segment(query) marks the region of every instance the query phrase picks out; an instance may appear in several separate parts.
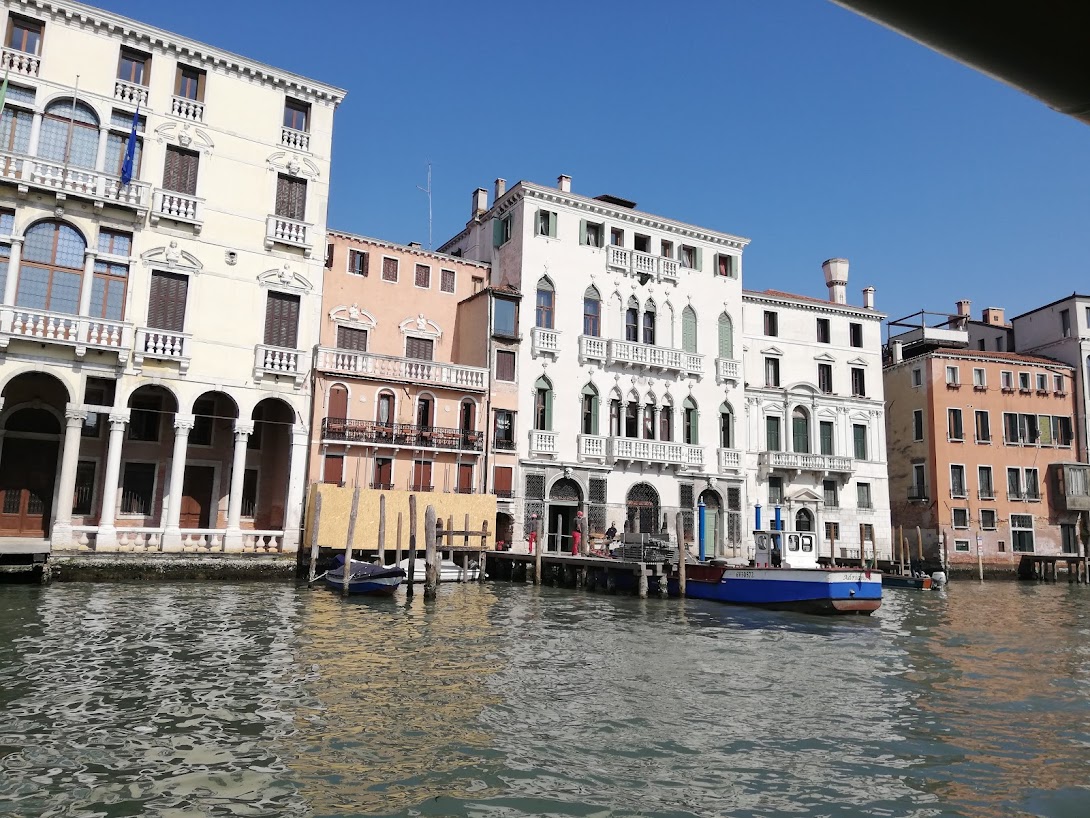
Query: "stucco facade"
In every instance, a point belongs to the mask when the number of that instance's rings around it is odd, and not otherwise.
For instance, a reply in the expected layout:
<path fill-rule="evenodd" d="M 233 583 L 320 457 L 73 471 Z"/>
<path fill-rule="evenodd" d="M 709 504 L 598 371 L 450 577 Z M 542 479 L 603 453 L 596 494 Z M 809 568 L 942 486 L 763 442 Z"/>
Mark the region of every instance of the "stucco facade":
<path fill-rule="evenodd" d="M 309 367 L 319 327 L 333 114 L 343 91 L 79 3 L 4 1 L 6 38 L 1 61 L 10 74 L 0 146 L 0 243 L 6 264 L 0 327 L 3 448 L 0 474 L 5 494 L 0 536 L 51 539 L 54 549 L 290 551 L 298 547 L 310 416 Z M 137 106 L 136 143 L 130 183 L 121 181 Z M 31 452 L 45 465 L 27 474 L 19 465 Z"/>

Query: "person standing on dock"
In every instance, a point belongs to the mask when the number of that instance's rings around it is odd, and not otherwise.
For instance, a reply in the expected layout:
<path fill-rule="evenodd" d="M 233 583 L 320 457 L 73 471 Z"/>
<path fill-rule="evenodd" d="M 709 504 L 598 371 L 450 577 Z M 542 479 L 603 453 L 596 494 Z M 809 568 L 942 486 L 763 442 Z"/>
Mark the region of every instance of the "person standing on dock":
<path fill-rule="evenodd" d="M 614 522 L 611 521 L 609 528 L 606 530 L 605 534 L 607 541 L 607 543 L 611 542 L 615 539 L 617 534 L 617 530 Z"/>
<path fill-rule="evenodd" d="M 529 549 L 528 553 L 532 555 L 534 553 L 534 549 L 537 536 L 536 526 L 531 531 L 528 538 Z"/>
<path fill-rule="evenodd" d="M 581 543 L 582 533 L 581 528 L 583 513 L 579 510 L 572 532 L 572 548 L 571 552 L 572 556 L 579 556 Z"/>

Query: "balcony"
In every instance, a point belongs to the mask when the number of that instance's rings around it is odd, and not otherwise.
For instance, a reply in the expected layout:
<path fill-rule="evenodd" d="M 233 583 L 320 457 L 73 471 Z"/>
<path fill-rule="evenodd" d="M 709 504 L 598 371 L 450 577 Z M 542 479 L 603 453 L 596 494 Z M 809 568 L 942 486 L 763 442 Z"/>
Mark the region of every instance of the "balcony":
<path fill-rule="evenodd" d="M 407 424 L 381 423 L 377 421 L 325 417 L 322 423 L 322 440 L 400 448 L 447 450 L 475 453 L 482 452 L 484 435 L 480 431 Z"/>
<path fill-rule="evenodd" d="M 306 257 L 310 256 L 313 244 L 312 237 L 312 225 L 296 220 L 270 214 L 267 218 L 266 235 L 264 244 L 266 249 L 272 249 L 275 243 L 304 249 Z"/>
<path fill-rule="evenodd" d="M 294 150 L 309 152 L 310 148 L 310 137 L 309 133 L 297 130 L 287 127 L 282 127 L 281 145 Z"/>
<path fill-rule="evenodd" d="M 171 115 L 190 122 L 203 122 L 205 106 L 203 102 L 179 96 L 173 96 L 171 104 Z"/>
<path fill-rule="evenodd" d="M 14 182 L 21 194 L 26 194 L 32 189 L 53 192 L 59 202 L 70 196 L 90 200 L 97 209 L 107 204 L 141 210 L 148 210 L 151 198 L 151 185 L 135 181 L 123 186 L 118 177 L 92 170 L 65 166 L 61 163 L 8 152 L 0 152 L 0 181 Z"/>
<path fill-rule="evenodd" d="M 642 279 L 657 278 L 661 281 L 669 281 L 676 282 L 681 264 L 675 260 L 656 256 L 646 253 L 610 245 L 607 249 L 607 269 L 620 272 L 638 277 Z"/>
<path fill-rule="evenodd" d="M 382 380 L 437 386 L 464 391 L 483 392 L 487 389 L 488 369 L 364 352 L 319 347 L 317 361 L 317 368 L 324 372 L 360 377 L 369 377 Z"/>
<path fill-rule="evenodd" d="M 742 466 L 741 457 L 741 452 L 734 449 L 718 448 L 718 469 L 719 473 L 735 472 L 740 471 Z"/>
<path fill-rule="evenodd" d="M 716 378 L 718 383 L 734 382 L 735 383 L 741 382 L 741 362 L 733 359 L 716 358 Z"/>
<path fill-rule="evenodd" d="M 493 451 L 511 452 L 515 452 L 517 448 L 516 442 L 512 439 L 498 437 L 493 440 Z"/>
<path fill-rule="evenodd" d="M 533 327 L 531 331 L 532 353 L 534 357 L 544 354 L 552 355 L 555 359 L 559 352 L 560 331 L 539 327 Z"/>
<path fill-rule="evenodd" d="M 604 362 L 606 358 L 607 343 L 605 339 L 595 336 L 579 335 L 579 353 L 580 363 L 585 363 L 590 360 L 594 360 Z"/>
<path fill-rule="evenodd" d="M 604 436 L 585 434 L 580 434 L 577 441 L 578 449 L 578 459 L 582 462 L 595 462 L 604 463 L 607 455 L 607 446 L 608 438 Z"/>
<path fill-rule="evenodd" d="M 254 381 L 259 382 L 266 376 L 278 377 L 282 376 L 294 378 L 296 390 L 301 387 L 307 374 L 307 354 L 301 350 L 277 347 L 258 343 L 255 348 Z"/>
<path fill-rule="evenodd" d="M 927 486 L 920 486 L 914 485 L 909 487 L 907 498 L 909 502 L 924 501 L 928 500 Z"/>
<path fill-rule="evenodd" d="M 555 457 L 558 453 L 557 444 L 557 435 L 555 432 L 540 430 L 531 430 L 530 435 L 530 451 L 532 455 L 542 455 Z"/>
<path fill-rule="evenodd" d="M 684 352 L 680 350 L 633 342 L 617 340 L 608 340 L 606 362 L 610 364 L 623 364 L 627 366 L 637 366 L 700 376 L 703 371 L 703 356 Z"/>
<path fill-rule="evenodd" d="M 41 61 L 40 57 L 12 48 L 4 47 L 0 53 L 0 67 L 7 71 L 23 76 L 38 76 Z"/>
<path fill-rule="evenodd" d="M 137 106 L 147 109 L 148 89 L 146 86 L 119 79 L 115 80 L 114 99 L 131 106 Z"/>
<path fill-rule="evenodd" d="M 759 467 L 766 469 L 775 469 L 799 471 L 808 471 L 824 473 L 851 474 L 854 470 L 852 458 L 829 455 L 775 451 L 764 451 L 759 454 Z"/>
<path fill-rule="evenodd" d="M 127 362 L 132 344 L 132 325 L 128 323 L 17 307 L 4 306 L 0 311 L 0 349 L 6 349 L 12 338 L 19 338 L 39 343 L 73 347 L 77 358 L 83 359 L 88 349 L 107 352 L 117 352 L 119 363 Z"/>
<path fill-rule="evenodd" d="M 1080 511 L 1090 511 L 1090 467 L 1085 464 L 1071 463 L 1058 463 L 1053 465 L 1056 472 L 1056 483 L 1058 490 L 1058 502 L 1064 510 L 1069 512 Z"/>
<path fill-rule="evenodd" d="M 203 214 L 204 200 L 191 195 L 168 190 L 154 189 L 153 200 L 150 218 L 152 225 L 156 225 L 163 218 L 176 222 L 184 223 L 193 225 L 195 233 L 199 234 L 203 225 Z"/>
<path fill-rule="evenodd" d="M 141 369 L 145 358 L 178 363 L 180 375 L 185 375 L 189 367 L 191 356 L 190 350 L 192 339 L 191 334 L 172 332 L 160 329 L 140 327 L 136 329 L 134 353 L 134 366 L 138 373 Z"/>

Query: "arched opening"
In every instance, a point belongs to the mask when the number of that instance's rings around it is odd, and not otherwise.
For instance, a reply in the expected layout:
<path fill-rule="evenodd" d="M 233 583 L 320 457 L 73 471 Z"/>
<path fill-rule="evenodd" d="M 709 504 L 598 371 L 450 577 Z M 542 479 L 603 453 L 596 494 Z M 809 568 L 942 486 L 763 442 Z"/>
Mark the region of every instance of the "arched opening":
<path fill-rule="evenodd" d="M 648 483 L 641 482 L 633 485 L 629 490 L 626 497 L 626 517 L 629 530 L 634 533 L 656 533 L 660 515 L 660 502 L 658 492 Z"/>
<path fill-rule="evenodd" d="M 176 414 L 179 409 L 177 398 L 171 390 L 155 385 L 145 385 L 135 389 L 128 399 L 129 421 L 121 455 L 122 462 L 120 479 L 119 506 L 111 511 L 116 515 L 118 526 L 154 527 L 165 523 L 162 516 L 168 491 L 167 481 L 173 456 Z M 210 508 L 210 497 L 205 500 Z"/>
<path fill-rule="evenodd" d="M 729 315 L 725 312 L 720 315 L 718 322 L 718 354 L 721 359 L 733 359 L 733 324 Z"/>
<path fill-rule="evenodd" d="M 642 340 L 643 344 L 652 345 L 656 344 L 656 334 L 655 330 L 656 322 L 656 307 L 654 301 L 649 299 L 646 304 L 643 313 Z"/>
<path fill-rule="evenodd" d="M 542 277 L 537 283 L 535 325 L 540 328 L 549 329 L 554 329 L 555 287 L 547 277 Z"/>
<path fill-rule="evenodd" d="M 584 293 L 584 313 L 583 334 L 588 336 L 597 337 L 601 336 L 601 297 L 599 291 L 591 285 Z"/>
<path fill-rule="evenodd" d="M 673 442 L 674 434 L 674 407 L 671 399 L 668 395 L 664 398 L 662 406 L 659 409 L 659 439 L 666 442 Z"/>
<path fill-rule="evenodd" d="M 696 402 L 692 397 L 686 397 L 683 403 L 683 443 L 690 445 L 698 445 L 699 433 L 699 414 Z"/>
<path fill-rule="evenodd" d="M 720 542 L 722 521 L 722 501 L 717 491 L 708 488 L 701 492 L 697 501 L 704 503 L 704 547 L 706 556 L 720 556 L 723 550 Z M 698 519 L 697 532 L 699 537 L 699 521 Z"/>
<path fill-rule="evenodd" d="M 582 434 L 589 435 L 598 435 L 599 423 L 599 395 L 593 384 L 587 383 L 582 390 L 582 415 L 581 426 Z"/>
<path fill-rule="evenodd" d="M 795 523 L 794 530 L 801 532 L 809 532 L 813 531 L 813 515 L 808 509 L 802 508 L 797 511 L 795 515 Z"/>
<path fill-rule="evenodd" d="M 720 447 L 726 449 L 734 449 L 734 419 L 733 410 L 729 403 L 725 402 L 720 406 Z"/>
<path fill-rule="evenodd" d="M 548 549 L 570 551 L 571 543 L 571 533 L 575 524 L 575 517 L 583 499 L 582 489 L 578 482 L 568 477 L 563 477 L 555 482 L 550 489 L 548 505 Z"/>
<path fill-rule="evenodd" d="M 330 387 L 327 402 L 327 410 L 326 414 L 328 418 L 345 419 L 348 417 L 348 405 L 349 395 L 347 387 L 341 384 L 335 384 Z"/>
<path fill-rule="evenodd" d="M 656 405 L 653 399 L 648 399 L 643 408 L 643 438 L 654 441 L 656 432 L 655 427 L 655 421 Z"/>
<path fill-rule="evenodd" d="M 187 460 L 199 460 L 201 463 L 186 463 L 184 470 L 179 521 L 180 528 L 216 528 L 226 521 L 220 519 L 220 512 L 225 510 L 234 477 L 233 472 L 234 428 L 240 414 L 237 405 L 232 397 L 223 392 L 209 391 L 197 398 L 193 403 L 194 424 L 189 434 Z M 242 492 L 244 510 L 252 508 L 252 495 L 257 486 L 258 473 L 244 462 L 238 490 Z M 246 502 L 248 489 L 250 494 L 250 503 Z"/>
<path fill-rule="evenodd" d="M 26 232 L 16 294 L 16 306 L 74 315 L 78 312 L 86 242 L 82 234 L 68 223 L 57 220 L 47 220 L 34 223 Z"/>
<path fill-rule="evenodd" d="M 636 343 L 639 339 L 639 303 L 634 297 L 630 297 L 625 312 L 625 341 Z"/>
<path fill-rule="evenodd" d="M 792 412 L 792 450 L 797 453 L 810 453 L 810 415 L 803 407 L 795 407 Z"/>
<path fill-rule="evenodd" d="M 552 413 L 553 395 L 551 382 L 542 375 L 535 383 L 534 429 L 541 431 L 552 431 Z"/>
<path fill-rule="evenodd" d="M 291 463 L 292 433 L 296 419 L 295 412 L 289 404 L 279 398 L 266 398 L 259 402 L 253 410 L 254 432 L 250 435 L 248 465 L 257 468 L 261 476 L 260 486 L 252 502 L 252 514 L 255 528 L 261 530 L 281 530 L 285 526 L 287 495 Z"/>
<path fill-rule="evenodd" d="M 514 521 L 512 515 L 502 512 L 497 512 L 496 517 L 496 542 L 498 550 L 509 550 L 513 539 L 513 531 Z"/>
<path fill-rule="evenodd" d="M 610 408 L 609 434 L 614 437 L 620 437 L 622 433 L 622 403 L 620 394 L 615 389 L 611 395 L 609 410 Z"/>
<path fill-rule="evenodd" d="M 417 396 L 416 402 L 415 423 L 421 432 L 428 431 L 434 426 L 435 406 L 435 398 L 429 393 L 423 393 Z"/>
<path fill-rule="evenodd" d="M 629 397 L 628 401 L 625 405 L 625 416 L 624 420 L 625 430 L 625 436 L 629 438 L 639 438 L 639 425 L 638 421 L 640 408 L 640 402 L 638 394 L 632 393 Z"/>
<path fill-rule="evenodd" d="M 376 397 L 376 415 L 375 420 L 380 426 L 389 427 L 395 423 L 396 398 L 393 392 L 389 390 L 381 390 Z"/>
<path fill-rule="evenodd" d="M 695 312 L 691 306 L 687 305 L 682 312 L 682 350 L 688 353 L 696 354 L 698 345 L 697 340 L 697 317 Z"/>
<path fill-rule="evenodd" d="M 42 120 L 37 153 L 39 157 L 79 168 L 94 169 L 96 165 L 99 137 L 99 120 L 93 109 L 81 102 L 69 98 L 55 100 L 46 106 Z"/>

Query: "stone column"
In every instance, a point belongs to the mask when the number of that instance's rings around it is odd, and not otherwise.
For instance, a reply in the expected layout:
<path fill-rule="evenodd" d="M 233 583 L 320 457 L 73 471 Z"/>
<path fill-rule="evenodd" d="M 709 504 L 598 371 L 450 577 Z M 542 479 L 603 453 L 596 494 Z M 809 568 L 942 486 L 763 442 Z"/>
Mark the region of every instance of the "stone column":
<path fill-rule="evenodd" d="M 303 424 L 296 424 L 292 430 L 292 438 L 288 488 L 285 509 L 285 531 L 283 541 L 283 551 L 293 553 L 297 551 L 300 542 L 305 483 L 305 474 L 308 452 L 308 428 Z"/>
<path fill-rule="evenodd" d="M 96 538 L 95 551 L 117 550 L 117 533 L 115 525 L 120 472 L 120 464 L 125 431 L 129 418 L 128 409 L 109 414 L 110 431 L 109 435 L 98 532 Z"/>
<path fill-rule="evenodd" d="M 165 525 L 162 543 L 162 551 L 182 551 L 182 544 L 179 525 L 185 464 L 189 434 L 194 424 L 194 415 L 178 413 L 175 417 L 174 427 L 175 433 L 169 481 L 169 494 L 167 503 Z"/>
<path fill-rule="evenodd" d="M 72 513 L 77 466 L 83 425 L 88 411 L 79 404 L 69 404 L 66 409 L 66 424 L 57 494 L 57 508 L 51 536 L 51 548 L 66 548 L 72 546 Z"/>
<path fill-rule="evenodd" d="M 7 306 L 13 306 L 16 300 L 18 280 L 21 263 L 21 255 L 24 236 L 12 237 L 7 276 L 3 296 L 3 304 Z"/>
<path fill-rule="evenodd" d="M 28 144 L 27 155 L 32 157 L 37 156 L 39 144 L 41 127 L 43 119 L 43 112 L 35 112 L 32 117 L 32 121 Z"/>
<path fill-rule="evenodd" d="M 94 272 L 94 267 L 97 255 L 97 251 L 88 247 L 85 251 L 84 267 L 83 271 L 78 311 L 79 315 L 84 317 L 90 315 L 90 302 L 92 293 Z"/>
<path fill-rule="evenodd" d="M 236 421 L 234 431 L 234 443 L 231 478 L 229 494 L 227 525 L 224 542 L 224 551 L 242 551 L 243 545 L 240 523 L 248 439 L 254 428 L 254 423 Z"/>
<path fill-rule="evenodd" d="M 109 130 L 107 127 L 100 127 L 99 137 L 95 167 L 95 171 L 102 172 L 105 170 L 105 164 Z"/>

